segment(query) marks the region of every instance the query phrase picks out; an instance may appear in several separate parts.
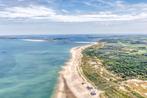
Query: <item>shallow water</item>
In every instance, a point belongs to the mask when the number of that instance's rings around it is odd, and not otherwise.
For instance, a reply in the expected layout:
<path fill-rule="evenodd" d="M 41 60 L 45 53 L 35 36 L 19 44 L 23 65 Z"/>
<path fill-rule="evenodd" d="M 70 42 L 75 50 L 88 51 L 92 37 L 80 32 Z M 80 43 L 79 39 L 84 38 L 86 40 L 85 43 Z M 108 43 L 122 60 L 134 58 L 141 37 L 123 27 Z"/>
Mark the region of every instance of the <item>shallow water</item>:
<path fill-rule="evenodd" d="M 24 39 L 23 37 L 18 39 L 0 39 L 0 98 L 51 98 L 58 77 L 58 73 L 61 68 L 64 64 L 69 58 L 70 54 L 69 55 L 69 50 L 73 47 L 78 46 L 83 44 L 83 41 L 89 41 L 86 37 L 80 36 L 82 37 L 76 36 L 67 36 L 67 38 L 65 39 L 57 39 L 54 41 L 46 40 L 42 39 L 36 40 L 30 38 Z M 55 39 L 56 37 L 60 38 L 59 36 L 53 36 Z M 44 38 L 42 36 L 38 38 Z M 82 43 L 78 42 L 81 41 Z"/>
<path fill-rule="evenodd" d="M 69 56 L 69 49 L 74 46 L 69 44 L 65 45 L 56 43 L 56 44 L 45 42 L 29 42 L 17 40 L 0 40 L 0 98 L 49 98 L 49 97 L 52 93 L 56 81 L 57 75 L 57 73 L 60 68 L 68 58 Z"/>

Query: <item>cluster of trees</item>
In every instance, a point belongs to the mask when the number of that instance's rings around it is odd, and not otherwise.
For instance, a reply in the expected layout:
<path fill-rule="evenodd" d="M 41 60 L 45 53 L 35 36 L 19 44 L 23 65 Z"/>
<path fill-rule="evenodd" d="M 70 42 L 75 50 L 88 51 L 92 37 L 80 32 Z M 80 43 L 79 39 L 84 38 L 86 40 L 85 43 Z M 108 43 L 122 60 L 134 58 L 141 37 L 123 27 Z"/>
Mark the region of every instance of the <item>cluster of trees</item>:
<path fill-rule="evenodd" d="M 119 46 L 116 42 L 115 46 L 114 46 L 109 43 L 110 44 L 104 44 L 106 45 L 102 48 L 96 49 L 91 47 L 85 50 L 84 53 L 86 55 L 87 55 L 91 57 L 97 57 L 97 58 L 102 60 L 103 61 L 103 65 L 106 66 L 107 69 L 120 76 L 125 79 L 135 78 L 144 79 L 146 80 L 147 78 L 147 57 L 145 55 L 137 54 L 127 53 L 120 48 L 124 48 L 119 44 Z M 130 48 L 126 46 L 125 48 Z"/>
<path fill-rule="evenodd" d="M 143 35 L 145 36 L 142 35 L 138 36 L 140 35 L 134 36 L 127 36 L 123 35 L 125 36 L 113 36 L 105 37 L 98 41 L 102 42 L 113 43 L 115 43 L 120 42 L 134 44 L 146 44 L 147 46 L 147 36 Z"/>

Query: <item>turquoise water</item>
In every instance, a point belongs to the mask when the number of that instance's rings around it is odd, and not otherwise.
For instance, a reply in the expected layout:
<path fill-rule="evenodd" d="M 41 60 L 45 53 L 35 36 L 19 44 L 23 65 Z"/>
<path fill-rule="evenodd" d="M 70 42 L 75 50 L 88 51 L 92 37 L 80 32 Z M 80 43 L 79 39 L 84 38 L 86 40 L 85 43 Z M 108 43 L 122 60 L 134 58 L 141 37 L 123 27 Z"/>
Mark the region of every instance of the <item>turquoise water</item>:
<path fill-rule="evenodd" d="M 89 37 L 85 36 L 84 37 L 79 35 L 75 36 L 74 35 L 68 36 L 63 36 L 58 35 L 54 36 L 37 36 L 37 41 L 36 39 L 36 35 L 35 37 L 31 36 L 21 36 L 15 37 L 13 38 L 12 36 L 8 37 L 9 38 L 5 37 L 0 38 L 0 98 L 51 98 L 52 95 L 55 87 L 58 76 L 58 73 L 65 62 L 69 59 L 70 55 L 69 50 L 73 47 L 81 45 L 83 45 L 83 42 L 88 41 L 93 41 L 93 38 L 88 39 L 88 38 Z M 78 43 L 82 41 L 82 44 Z"/>
<path fill-rule="evenodd" d="M 58 78 L 58 73 L 61 69 L 61 68 L 64 64 L 69 58 L 70 54 L 69 50 L 73 47 L 78 46 L 85 44 L 85 42 L 94 42 L 99 40 L 100 41 L 105 41 L 105 39 L 114 39 L 118 38 L 123 40 L 127 40 L 128 36 L 122 36 L 90 35 L 56 35 L 48 36 L 47 35 L 43 36 L 0 36 L 0 98 L 51 98 Z"/>
<path fill-rule="evenodd" d="M 69 54 L 69 50 L 73 47 L 78 45 L 79 44 L 71 43 L 52 42 L 44 41 L 40 42 L 34 41 L 30 41 L 18 39 L 0 39 L 0 98 L 50 98 L 53 92 L 56 82 L 58 73 L 61 67 L 68 59 L 70 55 Z"/>

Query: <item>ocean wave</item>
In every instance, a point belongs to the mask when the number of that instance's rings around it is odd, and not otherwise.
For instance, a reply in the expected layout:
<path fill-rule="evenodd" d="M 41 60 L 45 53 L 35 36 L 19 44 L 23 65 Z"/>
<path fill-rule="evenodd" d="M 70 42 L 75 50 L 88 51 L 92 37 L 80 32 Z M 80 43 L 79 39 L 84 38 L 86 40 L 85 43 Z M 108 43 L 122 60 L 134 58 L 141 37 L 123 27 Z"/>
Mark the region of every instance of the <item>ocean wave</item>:
<path fill-rule="evenodd" d="M 35 42 L 43 42 L 47 40 L 37 39 L 20 39 L 24 41 Z"/>
<path fill-rule="evenodd" d="M 79 41 L 74 43 L 85 44 L 95 43 L 97 42 L 89 42 L 83 41 Z"/>

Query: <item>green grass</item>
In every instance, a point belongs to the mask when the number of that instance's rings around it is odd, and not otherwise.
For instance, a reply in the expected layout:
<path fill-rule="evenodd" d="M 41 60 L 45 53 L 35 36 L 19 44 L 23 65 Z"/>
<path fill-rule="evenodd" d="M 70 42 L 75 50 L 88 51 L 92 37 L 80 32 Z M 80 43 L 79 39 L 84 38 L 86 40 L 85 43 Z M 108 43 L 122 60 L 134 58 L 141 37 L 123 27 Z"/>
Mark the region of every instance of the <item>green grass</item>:
<path fill-rule="evenodd" d="M 90 57 L 96 57 L 101 60 L 103 61 L 103 65 L 107 68 L 107 70 L 111 71 L 115 74 L 124 78 L 125 79 L 129 79 L 136 78 L 140 79 L 147 80 L 147 48 L 140 49 L 137 45 L 130 45 L 126 45 L 125 47 L 120 44 L 116 43 L 110 44 L 112 43 L 106 43 L 105 46 L 98 49 L 99 48 L 91 47 L 89 48 L 84 51 L 83 54 Z M 135 48 L 130 48 L 130 46 L 132 47 L 133 46 Z M 123 49 L 125 48 L 126 50 Z M 142 46 L 143 48 L 143 45 Z"/>
<path fill-rule="evenodd" d="M 127 94 L 126 92 L 122 91 L 119 89 L 118 88 L 118 84 L 113 82 L 114 81 L 107 81 L 104 77 L 100 76 L 94 68 L 91 68 L 93 67 L 89 65 L 85 63 L 85 64 L 81 66 L 83 70 L 84 75 L 92 82 L 94 83 L 98 90 L 99 89 L 106 92 L 103 94 L 109 98 L 132 98 L 131 95 L 132 94 Z M 137 98 L 139 97 L 135 97 L 134 96 L 132 97 Z"/>
<path fill-rule="evenodd" d="M 107 97 L 105 98 L 144 98 L 139 94 L 137 93 L 127 89 L 128 91 L 129 92 L 122 91 L 119 87 L 120 84 L 118 84 L 124 80 L 131 79 L 138 79 L 147 80 L 147 47 L 145 43 L 144 45 L 145 40 L 147 43 L 147 39 L 139 38 L 134 40 L 133 38 L 129 39 L 119 39 L 119 38 L 114 40 L 112 39 L 106 40 L 108 39 L 102 40 L 106 42 L 105 43 L 101 43 L 97 45 L 92 46 L 88 48 L 83 51 L 82 65 L 81 66 L 83 73 L 90 81 L 94 83 L 97 88 L 105 92 L 104 93 L 103 95 Z M 102 75 L 101 76 L 99 68 L 97 69 L 96 69 L 88 62 L 93 61 L 94 61 L 95 58 L 100 60 L 102 63 L 102 65 L 101 66 L 106 68 L 108 71 L 109 72 L 117 76 L 122 78 L 120 80 L 116 79 L 115 81 L 110 79 L 113 77 L 110 74 L 106 73 Z M 143 40 L 138 40 L 141 39 Z"/>

